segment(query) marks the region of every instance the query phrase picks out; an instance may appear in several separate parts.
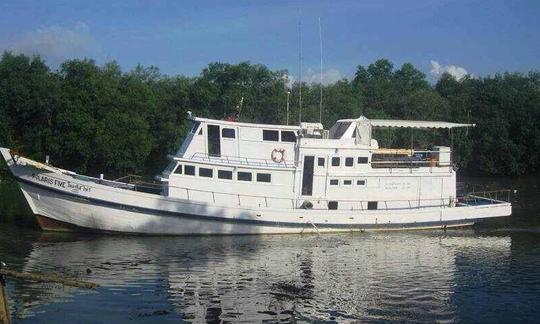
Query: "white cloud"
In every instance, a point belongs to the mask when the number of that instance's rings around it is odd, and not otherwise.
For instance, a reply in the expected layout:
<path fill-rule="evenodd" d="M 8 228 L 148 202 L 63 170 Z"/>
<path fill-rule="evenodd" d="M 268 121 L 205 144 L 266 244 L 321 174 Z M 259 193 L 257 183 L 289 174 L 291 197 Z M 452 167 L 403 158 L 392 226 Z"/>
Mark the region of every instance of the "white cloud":
<path fill-rule="evenodd" d="M 22 53 L 28 55 L 39 55 L 48 60 L 53 64 L 57 64 L 69 58 L 88 56 L 92 56 L 98 52 L 99 47 L 97 42 L 90 32 L 89 27 L 83 22 L 77 22 L 73 27 L 66 27 L 55 25 L 43 28 L 40 28 L 35 31 L 29 33 L 22 38 L 3 49 L 12 51 L 16 53 Z"/>
<path fill-rule="evenodd" d="M 329 68 L 331 69 L 323 70 L 323 85 L 330 85 L 335 83 L 347 77 L 338 70 L 333 68 Z M 311 84 L 320 84 L 320 71 L 316 71 L 310 68 L 308 68 L 306 72 L 302 75 L 302 81 Z M 297 81 L 296 77 L 292 75 L 287 75 L 286 78 L 287 87 L 291 88 L 293 84 Z"/>
<path fill-rule="evenodd" d="M 323 85 L 327 85 L 333 84 L 346 77 L 339 70 L 332 68 L 323 71 Z M 302 78 L 304 82 L 316 84 L 320 84 L 320 71 L 316 71 L 310 68 L 307 71 L 306 75 Z"/>
<path fill-rule="evenodd" d="M 438 61 L 432 60 L 430 61 L 431 67 L 430 73 L 435 76 L 441 76 L 444 72 L 448 73 L 453 76 L 456 80 L 460 80 L 468 74 L 469 74 L 465 68 L 458 66 L 454 65 L 442 66 Z"/>

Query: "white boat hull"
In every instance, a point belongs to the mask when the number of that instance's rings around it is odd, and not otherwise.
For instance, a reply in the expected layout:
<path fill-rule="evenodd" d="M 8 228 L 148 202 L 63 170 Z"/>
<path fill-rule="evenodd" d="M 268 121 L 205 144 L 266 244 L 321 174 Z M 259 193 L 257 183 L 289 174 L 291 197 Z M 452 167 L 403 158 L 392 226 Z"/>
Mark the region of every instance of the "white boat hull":
<path fill-rule="evenodd" d="M 240 206 L 234 200 L 226 204 L 172 198 L 113 187 L 75 178 L 68 174 L 57 173 L 37 168 L 31 165 L 14 163 L 8 154 L 4 149 L 2 153 L 8 162 L 10 169 L 16 178 L 29 205 L 44 230 L 82 230 L 160 235 L 224 234 L 309 233 L 435 228 L 471 225 L 483 219 L 511 215 L 511 203 L 499 202 L 474 206 L 469 205 L 457 207 L 439 206 L 415 208 L 364 210 L 324 210 L 320 209 L 276 208 L 256 206 Z"/>
<path fill-rule="evenodd" d="M 318 217 L 309 217 L 317 211 L 302 210 L 306 222 L 273 222 L 242 217 L 237 219 L 224 217 L 186 214 L 180 212 L 172 213 L 163 210 L 147 211 L 129 210 L 129 207 L 111 205 L 64 194 L 25 183 L 21 183 L 21 188 L 33 212 L 44 230 L 61 231 L 84 230 L 141 234 L 167 235 L 214 234 L 251 234 L 274 233 L 310 233 L 408 229 L 439 228 L 471 225 L 483 219 L 511 214 L 511 207 L 503 204 L 447 208 L 422 208 L 405 212 L 380 210 L 369 213 L 355 212 L 358 222 L 314 222 Z M 241 212 L 234 208 L 226 208 L 221 210 L 225 214 Z M 299 217 L 290 213 L 287 218 L 292 220 Z M 334 218 L 344 218 L 340 214 Z M 281 212 L 287 215 L 287 210 Z"/>

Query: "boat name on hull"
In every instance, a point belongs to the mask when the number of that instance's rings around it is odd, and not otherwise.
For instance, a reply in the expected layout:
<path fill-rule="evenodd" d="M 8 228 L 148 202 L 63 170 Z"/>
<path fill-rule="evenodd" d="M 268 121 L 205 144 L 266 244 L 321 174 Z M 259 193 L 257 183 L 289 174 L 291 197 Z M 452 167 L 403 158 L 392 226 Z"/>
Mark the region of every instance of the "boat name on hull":
<path fill-rule="evenodd" d="M 87 186 L 67 181 L 55 179 L 42 174 L 34 174 L 36 173 L 32 174 L 32 178 L 37 180 L 38 181 L 52 185 L 53 185 L 60 188 L 71 190 L 73 192 L 83 191 L 84 192 L 90 192 L 91 188 Z"/>

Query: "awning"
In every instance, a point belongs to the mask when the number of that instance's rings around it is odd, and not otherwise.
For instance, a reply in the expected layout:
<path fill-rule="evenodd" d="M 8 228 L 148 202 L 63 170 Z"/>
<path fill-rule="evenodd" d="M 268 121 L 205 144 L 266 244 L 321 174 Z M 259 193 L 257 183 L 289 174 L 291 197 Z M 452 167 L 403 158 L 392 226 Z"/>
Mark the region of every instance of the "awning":
<path fill-rule="evenodd" d="M 448 129 L 462 127 L 475 127 L 475 124 L 464 124 L 447 122 L 437 121 L 425 121 L 403 120 L 391 120 L 373 119 L 369 119 L 370 123 L 372 127 L 385 127 L 392 128 L 390 127 L 413 128 L 444 128 Z"/>

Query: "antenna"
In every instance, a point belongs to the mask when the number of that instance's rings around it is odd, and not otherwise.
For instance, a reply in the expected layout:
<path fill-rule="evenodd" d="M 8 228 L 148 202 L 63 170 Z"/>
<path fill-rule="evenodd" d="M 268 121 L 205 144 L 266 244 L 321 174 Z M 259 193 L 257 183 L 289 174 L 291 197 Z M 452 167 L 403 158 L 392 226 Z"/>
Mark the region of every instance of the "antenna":
<path fill-rule="evenodd" d="M 289 125 L 289 104 L 290 92 L 291 91 L 287 90 L 287 106 L 286 110 L 287 108 L 286 115 L 286 124 Z"/>
<path fill-rule="evenodd" d="M 289 102 L 291 90 L 288 88 L 289 77 L 288 79 L 288 73 L 283 74 L 284 88 L 286 92 L 287 97 L 286 102 L 286 125 L 289 125 L 289 110 L 290 106 Z"/>
<path fill-rule="evenodd" d="M 302 119 L 302 43 L 301 14 L 301 10 L 300 12 L 299 23 L 298 27 L 299 37 L 299 123 L 301 123 Z"/>
<path fill-rule="evenodd" d="M 321 19 L 320 17 L 318 18 L 319 28 L 320 49 L 320 90 L 319 117 L 319 123 L 322 123 L 322 112 L 323 92 L 323 49 L 322 38 L 321 23 Z"/>

